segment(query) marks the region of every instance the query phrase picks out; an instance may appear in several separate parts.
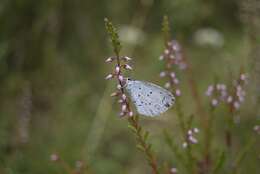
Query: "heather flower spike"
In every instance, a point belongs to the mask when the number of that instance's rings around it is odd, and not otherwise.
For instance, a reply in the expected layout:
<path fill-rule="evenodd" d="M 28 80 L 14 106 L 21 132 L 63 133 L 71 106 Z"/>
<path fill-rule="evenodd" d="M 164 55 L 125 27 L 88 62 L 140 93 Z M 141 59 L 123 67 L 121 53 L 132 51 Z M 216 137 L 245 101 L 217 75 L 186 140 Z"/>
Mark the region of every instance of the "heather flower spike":
<path fill-rule="evenodd" d="M 233 86 L 230 87 L 232 88 L 226 88 L 228 87 L 224 84 L 218 83 L 213 85 L 209 85 L 205 93 L 205 95 L 211 98 L 211 104 L 214 108 L 215 107 L 220 103 L 224 103 L 228 105 L 233 109 L 231 110 L 239 110 L 241 106 L 245 99 L 246 93 L 244 88 L 245 86 L 248 82 L 248 77 L 245 73 L 241 73 L 238 79 L 233 81 Z"/>
<path fill-rule="evenodd" d="M 199 133 L 199 129 L 197 128 L 191 128 L 193 129 L 189 129 L 186 134 L 186 140 L 187 141 L 183 142 L 182 147 L 185 148 L 189 145 L 192 144 L 197 144 L 198 142 L 197 137 L 196 139 L 195 134 Z"/>
<path fill-rule="evenodd" d="M 180 44 L 175 40 L 170 40 L 170 28 L 168 18 L 167 16 L 164 16 L 162 26 L 162 30 L 164 35 L 165 45 L 165 49 L 162 54 L 161 56 L 160 54 L 159 60 L 163 61 L 165 65 L 165 70 L 160 73 L 160 77 L 165 79 L 166 77 L 167 81 L 164 86 L 168 89 L 172 89 L 172 90 L 177 97 L 181 96 L 182 93 L 179 86 L 180 82 L 180 81 L 175 71 L 176 67 L 177 67 L 181 70 L 185 70 L 187 66 L 185 61 L 184 60 Z"/>
<path fill-rule="evenodd" d="M 183 59 L 180 46 L 176 40 L 174 40 L 172 41 L 167 43 L 166 48 L 164 51 L 164 53 L 160 56 L 160 60 L 164 61 L 165 63 L 165 70 L 160 73 L 160 77 L 165 78 L 167 78 L 167 82 L 165 84 L 165 88 L 171 88 L 174 92 L 176 96 L 181 96 L 181 91 L 178 85 L 179 85 L 180 82 L 174 70 L 175 66 L 182 70 L 186 68 L 186 64 Z"/>
<path fill-rule="evenodd" d="M 132 69 L 130 65 L 126 64 L 123 64 L 122 61 L 131 61 L 131 58 L 130 58 L 126 56 L 119 56 L 119 53 L 121 49 L 121 45 L 116 29 L 108 19 L 105 19 L 105 23 L 106 29 L 108 33 L 110 36 L 111 41 L 113 45 L 114 51 L 116 55 L 115 57 L 110 57 L 106 59 L 106 62 L 109 63 L 115 62 L 115 66 L 113 71 L 114 72 L 106 76 L 106 79 L 110 79 L 114 78 L 117 79 L 117 91 L 111 94 L 112 97 L 117 97 L 121 108 L 120 116 L 124 116 L 128 115 L 129 116 L 133 116 L 133 113 L 130 107 L 129 101 L 125 93 L 124 87 L 126 83 L 126 79 L 123 74 L 125 68 L 126 69 Z"/>

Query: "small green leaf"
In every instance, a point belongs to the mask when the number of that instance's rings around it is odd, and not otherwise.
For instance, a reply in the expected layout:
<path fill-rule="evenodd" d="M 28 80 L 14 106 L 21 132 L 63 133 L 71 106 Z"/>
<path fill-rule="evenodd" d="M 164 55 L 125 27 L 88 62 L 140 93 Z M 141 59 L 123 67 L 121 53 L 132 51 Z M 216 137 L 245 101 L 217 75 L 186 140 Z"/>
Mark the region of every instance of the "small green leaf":
<path fill-rule="evenodd" d="M 144 136 L 144 141 L 146 141 L 149 135 L 149 132 L 147 131 L 145 131 Z"/>
<path fill-rule="evenodd" d="M 104 19 L 105 25 L 105 27 L 112 43 L 114 50 L 115 53 L 118 57 L 120 52 L 120 51 L 122 47 L 120 41 L 119 42 L 119 37 L 117 31 L 117 30 L 113 25 L 111 21 L 110 21 L 106 18 Z"/>
<path fill-rule="evenodd" d="M 222 167 L 226 159 L 226 155 L 224 151 L 222 152 L 221 153 L 216 163 L 216 165 L 213 170 L 212 174 L 217 174 Z"/>
<path fill-rule="evenodd" d="M 135 133 L 137 133 L 137 131 L 135 127 L 129 124 L 128 127 Z"/>
<path fill-rule="evenodd" d="M 139 144 L 135 146 L 137 147 L 137 148 L 142 151 L 145 152 L 145 148 Z"/>
<path fill-rule="evenodd" d="M 164 37 L 165 44 L 167 44 L 170 39 L 170 29 L 168 17 L 166 14 L 163 18 L 162 26 L 162 30 Z"/>

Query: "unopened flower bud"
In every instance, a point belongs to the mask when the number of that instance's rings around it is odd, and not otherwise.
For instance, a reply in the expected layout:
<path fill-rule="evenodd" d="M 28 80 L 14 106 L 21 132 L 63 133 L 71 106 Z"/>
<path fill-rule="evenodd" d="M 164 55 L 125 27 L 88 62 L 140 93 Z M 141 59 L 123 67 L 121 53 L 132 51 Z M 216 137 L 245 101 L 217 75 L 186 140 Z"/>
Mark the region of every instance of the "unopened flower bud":
<path fill-rule="evenodd" d="M 124 100 L 125 101 L 127 97 L 126 97 L 125 93 L 124 95 L 123 93 L 121 97 L 123 101 Z"/>
<path fill-rule="evenodd" d="M 231 96 L 230 95 L 227 99 L 227 102 L 230 103 L 233 101 L 233 97 Z"/>
<path fill-rule="evenodd" d="M 113 77 L 113 75 L 112 74 L 108 74 L 105 78 L 107 80 L 114 78 Z"/>
<path fill-rule="evenodd" d="M 117 86 L 117 89 L 119 89 L 119 91 L 122 87 L 119 83 Z"/>
<path fill-rule="evenodd" d="M 125 56 L 121 58 L 126 61 L 131 61 L 132 59 L 132 58 Z"/>
<path fill-rule="evenodd" d="M 118 92 L 114 92 L 109 96 L 113 97 L 118 96 Z"/>
<path fill-rule="evenodd" d="M 126 64 L 125 65 L 125 69 L 130 70 L 132 70 L 132 67 L 130 65 Z"/>
<path fill-rule="evenodd" d="M 194 133 L 198 133 L 199 131 L 199 129 L 198 128 L 194 128 L 193 131 Z"/>
<path fill-rule="evenodd" d="M 169 50 L 167 48 L 164 52 L 165 54 L 169 54 Z"/>
<path fill-rule="evenodd" d="M 165 85 L 165 88 L 170 88 L 170 83 L 168 81 Z"/>
<path fill-rule="evenodd" d="M 182 144 L 182 146 L 184 149 L 187 148 L 188 144 L 189 143 L 185 142 Z"/>
<path fill-rule="evenodd" d="M 114 57 L 110 57 L 108 58 L 107 58 L 105 62 L 107 63 L 111 63 L 115 58 Z"/>
<path fill-rule="evenodd" d="M 165 57 L 161 55 L 159 58 L 159 60 L 163 60 L 164 58 Z"/>

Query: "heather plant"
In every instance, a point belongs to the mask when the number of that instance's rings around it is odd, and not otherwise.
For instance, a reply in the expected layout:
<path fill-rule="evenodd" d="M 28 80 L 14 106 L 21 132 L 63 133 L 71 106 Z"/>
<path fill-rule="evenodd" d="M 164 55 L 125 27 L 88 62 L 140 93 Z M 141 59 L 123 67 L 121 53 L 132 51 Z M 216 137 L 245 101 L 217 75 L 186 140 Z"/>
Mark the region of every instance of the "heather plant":
<path fill-rule="evenodd" d="M 176 165 L 166 162 L 167 166 L 163 168 L 158 162 L 154 152 L 151 148 L 152 146 L 148 141 L 149 132 L 143 129 L 139 121 L 140 118 L 145 119 L 147 118 L 137 115 L 131 107 L 131 101 L 126 93 L 124 88 L 128 77 L 125 76 L 125 70 L 132 70 L 134 69 L 127 63 L 134 60 L 126 56 L 121 56 L 121 50 L 122 46 L 119 39 L 116 29 L 108 19 L 104 19 L 107 32 L 110 38 L 115 55 L 106 59 L 106 62 L 110 64 L 114 63 L 113 68 L 113 72 L 107 75 L 105 79 L 115 79 L 117 83 L 116 90 L 111 96 L 116 96 L 121 109 L 119 114 L 122 119 L 128 120 L 129 127 L 136 137 L 137 148 L 143 151 L 150 166 L 152 173 L 156 174 L 161 173 L 168 173 L 172 174 L 179 173 L 209 174 L 226 173 L 239 173 L 240 169 L 240 164 L 245 157 L 248 151 L 255 143 L 254 137 L 248 140 L 241 149 L 232 149 L 232 144 L 233 138 L 232 134 L 237 115 L 246 98 L 246 86 L 249 82 L 247 74 L 241 71 L 236 79 L 230 79 L 231 83 L 227 84 L 216 82 L 208 87 L 204 95 L 199 93 L 197 89 L 197 85 L 193 76 L 191 65 L 184 56 L 184 53 L 180 43 L 176 39 L 172 39 L 170 26 L 167 15 L 163 20 L 162 27 L 165 49 L 159 58 L 165 65 L 163 70 L 159 73 L 161 78 L 165 79 L 165 88 L 170 89 L 177 99 L 173 108 L 176 112 L 181 132 L 181 140 L 177 140 L 174 136 L 170 134 L 168 130 L 164 130 L 164 139 L 170 150 L 173 152 Z M 191 115 L 187 116 L 181 101 L 180 98 L 188 92 L 182 90 L 180 84 L 182 80 L 177 76 L 181 73 L 187 75 L 188 84 L 196 106 L 196 110 Z M 220 146 L 213 146 L 214 139 L 217 138 L 214 130 L 216 119 L 219 113 L 217 111 L 219 105 L 223 105 L 228 109 L 225 109 L 226 112 L 219 116 L 223 116 L 227 117 L 225 122 L 226 128 L 222 134 L 222 140 L 226 145 L 226 149 Z M 202 97 L 209 99 L 207 104 L 202 103 Z M 259 132 L 259 125 L 254 127 L 255 132 Z M 252 131 L 252 137 L 256 136 Z M 199 146 L 200 148 L 194 147 Z"/>

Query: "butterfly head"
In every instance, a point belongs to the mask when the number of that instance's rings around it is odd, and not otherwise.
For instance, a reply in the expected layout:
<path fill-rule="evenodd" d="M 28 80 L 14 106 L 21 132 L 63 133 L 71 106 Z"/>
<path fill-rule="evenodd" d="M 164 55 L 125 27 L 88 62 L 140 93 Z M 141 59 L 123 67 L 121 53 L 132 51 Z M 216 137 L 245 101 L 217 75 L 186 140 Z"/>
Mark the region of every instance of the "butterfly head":
<path fill-rule="evenodd" d="M 134 80 L 130 78 L 126 78 L 125 83 L 124 87 L 125 86 L 128 86 L 129 84 L 133 84 Z"/>

